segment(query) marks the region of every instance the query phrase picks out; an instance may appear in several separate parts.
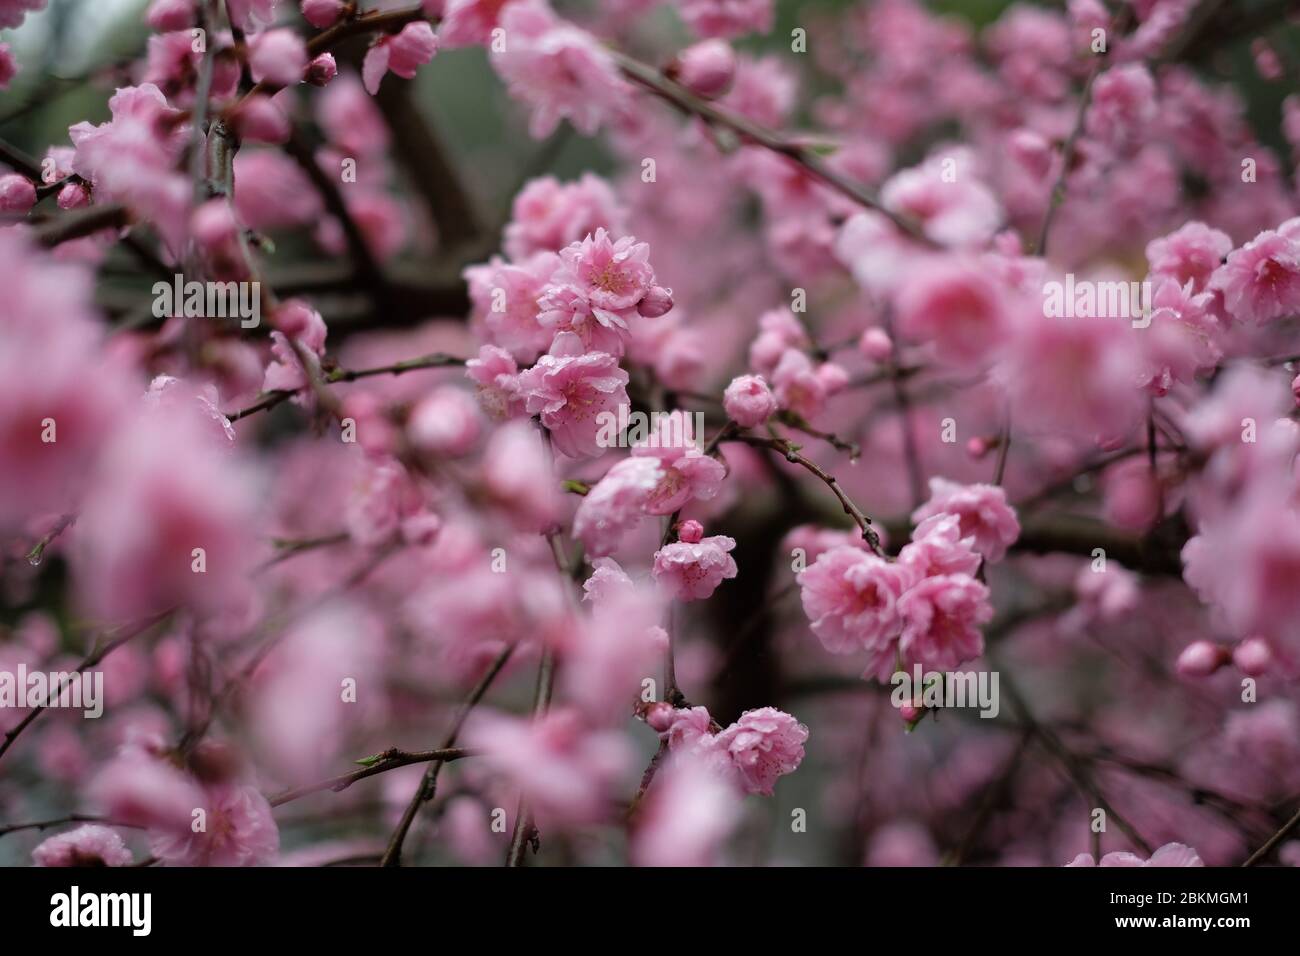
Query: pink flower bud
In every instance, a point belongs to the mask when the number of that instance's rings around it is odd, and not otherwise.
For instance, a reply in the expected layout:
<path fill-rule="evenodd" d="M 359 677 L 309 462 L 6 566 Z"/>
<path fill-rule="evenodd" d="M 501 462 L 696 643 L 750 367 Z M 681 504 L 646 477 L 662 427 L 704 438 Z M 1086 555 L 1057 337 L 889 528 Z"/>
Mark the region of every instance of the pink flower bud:
<path fill-rule="evenodd" d="M 921 717 L 923 709 L 911 703 L 905 703 L 899 707 L 899 712 L 902 719 L 907 723 L 913 723 Z"/>
<path fill-rule="evenodd" d="M 966 445 L 966 450 L 971 459 L 980 460 L 992 449 L 992 444 L 988 438 L 979 436 L 969 439 Z"/>
<path fill-rule="evenodd" d="M 736 70 L 736 56 L 730 44 L 720 39 L 713 39 L 696 43 L 681 52 L 670 70 L 680 83 L 702 98 L 713 99 L 725 93 L 732 85 Z"/>
<path fill-rule="evenodd" d="M 865 331 L 859 340 L 859 352 L 868 359 L 875 362 L 884 362 L 890 359 L 893 350 L 890 338 L 884 330 L 879 328 L 872 328 Z"/>
<path fill-rule="evenodd" d="M 472 450 L 481 434 L 481 413 L 477 403 L 469 391 L 453 386 L 444 386 L 436 390 L 419 402 L 412 411 L 407 428 L 411 442 L 418 449 L 442 456 L 460 457 Z"/>
<path fill-rule="evenodd" d="M 815 374 L 817 379 L 827 395 L 835 394 L 847 386 L 850 377 L 847 372 L 839 363 L 825 362 L 818 367 Z"/>
<path fill-rule="evenodd" d="M 80 183 L 69 183 L 61 188 L 56 201 L 59 208 L 67 210 L 87 206 L 90 202 L 90 194 L 86 186 Z"/>
<path fill-rule="evenodd" d="M 1231 659 L 1230 653 L 1220 646 L 1204 640 L 1200 640 L 1188 645 L 1179 656 L 1176 663 L 1176 672 L 1185 677 L 1203 677 L 1211 675 Z"/>
<path fill-rule="evenodd" d="M 256 36 L 250 44 L 249 67 L 254 80 L 281 87 L 295 84 L 301 80 L 308 62 L 306 48 L 301 38 L 290 29 L 282 28 L 269 30 Z"/>
<path fill-rule="evenodd" d="M 34 184 L 24 176 L 16 173 L 0 176 L 0 213 L 24 215 L 34 206 L 37 200 L 36 190 Z"/>
<path fill-rule="evenodd" d="M 670 290 L 660 286 L 653 286 L 640 301 L 637 306 L 638 313 L 644 317 L 651 318 L 656 318 L 665 314 L 673 308 L 673 301 Z"/>
<path fill-rule="evenodd" d="M 270 144 L 277 144 L 287 141 L 290 131 L 288 119 L 270 97 L 258 94 L 248 97 L 233 116 L 233 122 L 236 130 L 242 141 Z"/>
<path fill-rule="evenodd" d="M 646 723 L 657 732 L 662 733 L 667 732 L 674 722 L 675 708 L 666 702 L 656 702 L 647 708 L 645 714 Z"/>
<path fill-rule="evenodd" d="M 680 541 L 688 543 L 698 543 L 703 537 L 703 533 L 704 529 L 701 523 L 693 519 L 689 519 L 680 522 L 677 526 L 678 537 Z"/>
<path fill-rule="evenodd" d="M 742 427 L 756 427 L 766 422 L 777 409 L 777 401 L 762 376 L 746 375 L 733 379 L 724 392 L 723 400 L 724 408 L 728 416 Z"/>
<path fill-rule="evenodd" d="M 409 545 L 418 546 L 428 546 L 435 541 L 441 528 L 442 523 L 438 515 L 426 510 L 421 511 L 402 520 L 400 530 L 403 541 Z"/>
<path fill-rule="evenodd" d="M 304 18 L 312 25 L 320 29 L 324 29 L 334 24 L 341 16 L 345 7 L 343 0 L 302 0 L 301 8 Z"/>
<path fill-rule="evenodd" d="M 1271 667 L 1273 660 L 1272 650 L 1267 641 L 1261 637 L 1251 637 L 1238 644 L 1232 652 L 1232 661 L 1241 672 L 1249 676 L 1258 676 L 1267 672 Z"/>
<path fill-rule="evenodd" d="M 203 204 L 195 210 L 191 222 L 194 239 L 199 246 L 209 251 L 218 250 L 227 242 L 237 238 L 238 228 L 229 204 L 220 200 L 213 200 Z"/>
<path fill-rule="evenodd" d="M 310 62 L 305 73 L 304 78 L 307 83 L 320 87 L 327 85 L 337 74 L 337 66 L 334 56 L 329 53 L 322 53 Z"/>

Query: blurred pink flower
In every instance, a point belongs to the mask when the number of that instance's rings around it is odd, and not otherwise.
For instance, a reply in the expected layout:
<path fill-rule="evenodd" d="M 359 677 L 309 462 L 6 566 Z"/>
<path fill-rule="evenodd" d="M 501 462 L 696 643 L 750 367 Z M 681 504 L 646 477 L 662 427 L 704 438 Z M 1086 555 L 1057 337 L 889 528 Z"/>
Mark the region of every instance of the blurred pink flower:
<path fill-rule="evenodd" d="M 1001 560 L 1009 546 L 1020 536 L 1020 526 L 1013 508 L 1007 504 L 1005 490 L 999 486 L 983 484 L 964 485 L 938 477 L 930 478 L 930 500 L 912 513 L 912 519 L 917 525 L 917 536 L 925 536 L 926 522 L 942 515 L 954 515 L 960 519 L 960 537 L 973 539 L 973 548 L 991 562 Z"/>
<path fill-rule="evenodd" d="M 87 824 L 70 831 L 47 838 L 31 852 L 35 865 L 42 867 L 83 867 L 100 866 L 115 867 L 130 866 L 133 858 L 119 834 L 108 827 L 95 824 Z"/>
<path fill-rule="evenodd" d="M 695 543 L 681 541 L 666 545 L 655 553 L 653 571 L 654 578 L 666 587 L 670 594 L 680 601 L 707 599 L 725 579 L 736 578 L 738 570 L 735 562 L 728 552 L 735 548 L 735 539 L 720 535 L 703 538 Z"/>

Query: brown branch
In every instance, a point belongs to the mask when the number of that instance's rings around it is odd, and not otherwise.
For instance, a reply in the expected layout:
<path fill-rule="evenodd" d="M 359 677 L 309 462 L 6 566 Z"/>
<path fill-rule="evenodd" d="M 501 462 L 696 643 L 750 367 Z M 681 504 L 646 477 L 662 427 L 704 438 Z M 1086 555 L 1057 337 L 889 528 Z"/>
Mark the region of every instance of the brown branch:
<path fill-rule="evenodd" d="M 355 370 L 337 369 L 324 373 L 319 381 L 322 386 L 343 382 L 352 382 L 363 378 L 381 375 L 398 375 L 419 369 L 440 368 L 463 365 L 466 360 L 440 352 L 383 366 Z M 258 412 L 275 407 L 309 386 L 296 390 L 275 390 L 265 393 L 249 406 L 225 415 L 230 421 L 234 422 Z"/>
<path fill-rule="evenodd" d="M 63 817 L 38 821 L 0 826 L 0 837 L 11 833 L 29 830 L 42 830 L 71 823 L 97 823 L 107 826 L 136 828 L 137 824 L 118 823 L 106 818 L 92 815 L 80 814 L 71 814 Z"/>
<path fill-rule="evenodd" d="M 480 215 L 470 193 L 437 133 L 412 97 L 412 83 L 383 83 L 375 99 L 392 133 L 397 161 L 403 168 L 414 191 L 420 195 L 437 230 L 438 240 L 443 247 L 461 247 L 467 253 L 465 245 L 485 237 Z M 472 258 L 481 258 L 480 250 L 474 249 Z"/>
<path fill-rule="evenodd" d="M 1067 179 L 1074 159 L 1077 143 L 1082 134 L 1094 84 L 1106 61 L 1107 53 L 1096 54 L 1097 59 L 1087 77 L 1080 95 L 1080 103 L 1074 124 L 1062 146 L 1062 164 L 1060 172 L 1049 195 L 1048 205 L 1036 245 L 1030 252 L 1045 258 L 1051 226 L 1057 210 L 1065 199 Z M 1126 5 L 1112 18 L 1109 28 L 1107 51 L 1111 50 L 1114 35 L 1126 29 L 1132 15 L 1132 9 Z"/>
<path fill-rule="evenodd" d="M 353 278 L 362 282 L 376 298 L 376 304 L 382 312 L 386 307 L 386 295 L 387 281 L 360 228 L 349 210 L 338 186 L 317 163 L 314 151 L 300 131 L 295 128 L 283 148 L 307 176 L 321 197 L 328 211 L 340 224 L 353 266 Z"/>
<path fill-rule="evenodd" d="M 437 779 L 444 764 L 444 760 L 434 760 L 428 768 L 389 841 L 380 863 L 384 867 L 399 867 L 403 843 L 421 806 L 435 797 Z M 448 731 L 444 736 L 439 750 L 447 750 L 453 747 L 466 720 L 505 666 L 516 648 L 510 645 L 499 653 L 459 708 Z"/>
<path fill-rule="evenodd" d="M 863 538 L 878 556 L 884 557 L 885 553 L 871 521 L 842 489 L 837 479 L 798 451 L 799 447 L 787 439 L 740 434 L 723 440 L 743 443 L 756 447 L 767 448 L 780 454 L 789 462 L 800 465 L 824 482 L 836 496 L 846 514 L 850 516 L 858 527 Z"/>
<path fill-rule="evenodd" d="M 429 751 L 409 752 L 394 748 L 389 748 L 379 754 L 360 769 L 287 791 L 277 796 L 269 797 L 268 801 L 272 807 L 277 807 L 311 794 L 326 791 L 341 792 L 360 780 L 412 764 L 433 762 L 444 763 L 475 755 L 473 751 L 463 748 L 445 748 Z"/>
<path fill-rule="evenodd" d="M 726 128 L 746 142 L 763 147 L 787 158 L 801 167 L 809 174 L 855 202 L 886 217 L 904 234 L 928 246 L 936 245 L 915 222 L 882 206 L 877 197 L 864 187 L 831 167 L 814 151 L 748 119 L 700 98 L 655 68 L 617 51 L 610 51 L 611 56 L 625 75 L 683 112 L 697 117 L 714 126 Z"/>
<path fill-rule="evenodd" d="M 1245 867 L 1252 867 L 1266 858 L 1272 851 L 1279 844 L 1300 825 L 1300 809 L 1295 814 L 1241 865 Z"/>
<path fill-rule="evenodd" d="M 130 216 L 126 207 L 119 204 L 103 204 L 64 213 L 39 226 L 34 230 L 37 241 L 48 249 L 64 242 L 88 236 L 107 229 L 120 229 L 130 224 Z"/>
<path fill-rule="evenodd" d="M 61 684 L 57 691 L 51 691 L 47 697 L 47 703 L 35 707 L 12 729 L 6 732 L 0 742 L 0 759 L 5 754 L 16 740 L 49 707 L 49 701 L 57 701 L 71 684 L 81 673 L 95 666 L 116 649 L 163 621 L 173 613 L 172 608 L 135 623 L 122 625 L 111 632 L 112 636 L 108 637 L 77 666 L 67 680 Z"/>

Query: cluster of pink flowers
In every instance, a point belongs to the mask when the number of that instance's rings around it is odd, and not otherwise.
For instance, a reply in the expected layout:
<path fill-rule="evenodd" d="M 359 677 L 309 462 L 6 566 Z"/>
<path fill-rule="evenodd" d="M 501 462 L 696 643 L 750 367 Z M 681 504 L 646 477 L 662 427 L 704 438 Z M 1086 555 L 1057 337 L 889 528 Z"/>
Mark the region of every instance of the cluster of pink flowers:
<path fill-rule="evenodd" d="M 993 617 L 988 587 L 976 577 L 984 561 L 998 561 L 1019 535 L 1019 524 L 1000 487 L 985 485 L 964 486 L 933 478 L 931 500 L 912 514 L 917 527 L 895 562 L 847 544 L 825 550 L 799 577 L 801 598 L 813 632 L 827 650 L 834 654 L 868 653 L 865 675 L 883 680 L 898 667 L 921 663 L 926 669 L 949 670 L 982 654 L 984 645 L 980 627 Z"/>
<path fill-rule="evenodd" d="M 735 722 L 724 728 L 717 727 L 706 708 L 698 707 L 676 710 L 664 703 L 652 708 L 647 716 L 648 723 L 659 732 L 673 754 L 696 759 L 743 792 L 770 796 L 777 780 L 798 768 L 804 757 L 804 745 L 808 738 L 808 729 L 788 714 L 770 707 L 747 711 Z"/>

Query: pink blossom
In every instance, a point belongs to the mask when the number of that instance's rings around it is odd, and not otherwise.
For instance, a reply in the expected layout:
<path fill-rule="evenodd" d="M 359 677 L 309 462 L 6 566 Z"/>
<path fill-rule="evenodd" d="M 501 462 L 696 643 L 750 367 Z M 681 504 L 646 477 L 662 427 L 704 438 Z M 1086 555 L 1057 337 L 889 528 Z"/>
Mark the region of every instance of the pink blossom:
<path fill-rule="evenodd" d="M 771 374 L 773 392 L 779 408 L 791 411 L 807 419 L 817 419 L 824 409 L 828 390 L 819 374 L 819 369 L 804 352 L 791 348 L 785 351 Z"/>
<path fill-rule="evenodd" d="M 897 318 L 900 331 L 915 342 L 932 344 L 937 355 L 946 362 L 964 367 L 978 366 L 997 352 L 1010 331 L 1008 308 L 998 284 L 973 262 L 945 258 L 935 258 L 913 272 L 897 294 Z"/>
<path fill-rule="evenodd" d="M 345 7 L 344 0 L 301 0 L 301 9 L 304 17 L 312 26 L 323 30 L 333 25 L 341 16 Z"/>
<path fill-rule="evenodd" d="M 95 127 L 85 121 L 72 126 L 68 133 L 76 149 L 72 170 L 93 184 L 98 202 L 124 202 L 157 226 L 172 248 L 180 248 L 193 190 L 187 176 L 175 169 L 189 132 L 179 123 L 179 112 L 171 108 L 160 90 L 149 82 L 137 87 L 120 88 L 108 102 L 113 120 Z"/>
<path fill-rule="evenodd" d="M 57 207 L 66 210 L 80 208 L 90 205 L 91 201 L 90 192 L 84 184 L 78 183 L 68 183 L 59 190 L 56 200 Z"/>
<path fill-rule="evenodd" d="M 547 530 L 560 520 L 562 508 L 558 483 L 551 479 L 551 465 L 537 429 L 531 422 L 520 421 L 507 423 L 493 431 L 484 450 L 482 462 L 483 486 L 493 500 L 521 529 L 536 532 Z"/>
<path fill-rule="evenodd" d="M 564 184 L 549 175 L 529 181 L 513 199 L 511 220 L 505 228 L 504 248 L 513 261 L 518 262 L 538 252 L 558 252 L 602 228 L 613 234 L 625 233 L 626 212 L 616 198 L 608 182 L 592 173 L 584 173 L 578 180 Z"/>
<path fill-rule="evenodd" d="M 1136 423 L 1146 404 L 1136 385 L 1140 378 L 1141 357 L 1132 344 L 1126 323 L 1106 318 L 1055 319 L 1036 314 L 1027 316 L 1011 340 L 1005 374 L 1018 421 L 1031 430 L 1095 439 L 1122 436 Z"/>
<path fill-rule="evenodd" d="M 538 321 L 552 333 L 571 332 L 576 333 L 587 348 L 621 355 L 630 327 L 639 314 L 638 308 L 656 288 L 654 271 L 649 262 L 649 246 L 627 235 L 613 241 L 602 227 L 593 234 L 560 250 L 561 263 L 538 302 Z"/>
<path fill-rule="evenodd" d="M 0 177 L 0 213 L 9 215 L 24 216 L 35 205 L 37 198 L 35 185 L 22 174 L 12 173 Z"/>
<path fill-rule="evenodd" d="M 858 548 L 840 546 L 825 552 L 798 577 L 803 608 L 811 623 L 812 630 L 826 650 L 834 654 L 847 654 L 865 650 L 876 652 L 888 646 L 898 635 L 901 624 L 898 611 L 898 601 L 912 579 L 909 571 Z"/>
<path fill-rule="evenodd" d="M 631 858 L 634 865 L 655 867 L 700 866 L 716 865 L 721 846 L 739 823 L 741 814 L 740 797 L 737 791 L 716 773 L 708 761 L 681 753 L 658 775 L 638 816 L 632 836 Z"/>
<path fill-rule="evenodd" d="M 963 529 L 961 516 L 948 512 L 939 512 L 919 523 L 910 542 L 900 550 L 898 564 L 912 573 L 914 579 L 946 574 L 977 574 L 981 563 L 981 556 L 975 549 L 976 539 L 970 530 Z"/>
<path fill-rule="evenodd" d="M 1228 235 L 1199 221 L 1193 221 L 1185 224 L 1173 233 L 1153 240 L 1147 245 L 1146 254 L 1152 275 L 1173 278 L 1180 287 L 1191 281 L 1191 291 L 1197 293 L 1205 290 L 1212 274 L 1217 270 L 1234 246 Z"/>
<path fill-rule="evenodd" d="M 405 521 L 420 514 L 423 506 L 423 497 L 411 474 L 397 461 L 389 459 L 366 460 L 361 469 L 344 509 L 343 522 L 352 538 L 362 545 L 375 545 L 389 541 L 398 535 Z"/>
<path fill-rule="evenodd" d="M 5 90 L 19 70 L 18 65 L 7 43 L 0 43 L 0 90 Z"/>
<path fill-rule="evenodd" d="M 755 427 L 763 424 L 775 413 L 777 405 L 776 400 L 766 382 L 761 376 L 745 375 L 734 378 L 724 391 L 723 401 L 725 409 L 729 417 L 742 427 Z"/>
<path fill-rule="evenodd" d="M 752 32 L 766 33 L 771 30 L 773 19 L 773 0 L 681 0 L 681 15 L 693 32 L 702 37 L 732 37 Z"/>
<path fill-rule="evenodd" d="M 899 646 L 905 666 L 918 662 L 930 670 L 951 670 L 981 654 L 984 646 L 980 626 L 992 619 L 988 587 L 966 574 L 946 574 L 923 579 L 907 590 L 896 604 L 903 626 Z"/>
<path fill-rule="evenodd" d="M 279 854 L 280 838 L 269 804 L 255 788 L 245 785 L 223 783 L 206 787 L 201 802 L 194 808 L 205 810 L 206 830 L 196 833 L 189 825 L 178 831 L 151 833 L 150 850 L 167 866 L 211 866 L 226 867 L 267 865 Z"/>
<path fill-rule="evenodd" d="M 654 554 L 653 576 L 677 599 L 683 601 L 707 599 L 724 580 L 736 577 L 738 570 L 735 562 L 728 552 L 735 548 L 736 542 L 730 537 L 718 535 L 704 538 L 694 543 L 680 541 L 665 546 Z"/>
<path fill-rule="evenodd" d="M 1189 644 L 1179 655 L 1175 667 L 1179 674 L 1186 677 L 1202 677 L 1209 676 L 1231 660 L 1231 654 L 1225 649 L 1208 641 L 1201 640 Z"/>
<path fill-rule="evenodd" d="M 307 225 L 321 215 L 323 204 L 296 162 L 276 150 L 259 150 L 247 147 L 241 149 L 235 159 L 235 207 L 239 221 L 251 229 L 266 230 Z"/>
<path fill-rule="evenodd" d="M 1295 240 L 1275 232 L 1265 231 L 1243 246 L 1229 254 L 1226 262 L 1213 273 L 1209 282 L 1210 288 L 1222 292 L 1228 313 L 1239 321 L 1263 324 L 1300 312 L 1300 248 Z"/>
<path fill-rule="evenodd" d="M 519 393 L 518 370 L 514 359 L 504 350 L 491 345 L 485 345 L 480 348 L 478 357 L 466 361 L 467 376 L 477 384 L 479 401 L 490 415 L 497 419 L 511 418 L 522 414 L 524 402 Z"/>
<path fill-rule="evenodd" d="M 1089 136 L 1114 146 L 1123 146 L 1137 139 L 1156 114 L 1155 83 L 1145 66 L 1138 64 L 1127 64 L 1110 68 L 1098 76 L 1093 86 L 1091 101 L 1086 116 L 1086 130 Z"/>
<path fill-rule="evenodd" d="M 618 726 L 627 717 L 647 675 L 655 673 L 667 646 L 667 633 L 660 625 L 664 612 L 662 604 L 649 589 L 639 589 L 635 585 L 602 588 L 603 599 L 591 603 L 591 613 L 581 619 L 581 625 L 567 633 L 560 646 L 560 685 L 565 699 L 577 707 L 592 721 L 609 726 Z"/>
<path fill-rule="evenodd" d="M 499 23 L 511 40 L 504 49 L 491 51 L 492 66 L 502 77 L 514 98 L 527 104 L 532 110 L 529 132 L 538 139 L 547 136 L 567 117 L 579 131 L 591 136 L 603 124 L 620 116 L 627 108 L 631 91 L 606 51 L 591 34 L 556 17 L 544 0 L 519 0 L 504 7 Z"/>
<path fill-rule="evenodd" d="M 573 531 L 576 538 L 583 542 L 588 554 L 598 557 L 610 554 L 616 550 L 623 535 L 639 523 L 646 513 L 646 507 L 665 472 L 658 459 L 645 457 L 631 457 L 618 462 L 591 489 L 579 504 L 574 516 Z"/>
<path fill-rule="evenodd" d="M 776 779 L 797 769 L 804 756 L 804 744 L 808 737 L 808 729 L 787 714 L 770 706 L 745 712 L 740 719 L 717 734 L 714 746 L 727 754 L 747 793 L 771 796 Z"/>
<path fill-rule="evenodd" d="M 471 45 L 486 45 L 491 38 L 492 30 L 497 27 L 502 11 L 513 0 L 446 0 L 442 13 L 442 22 L 439 28 L 439 38 L 449 48 L 461 47 Z"/>
<path fill-rule="evenodd" d="M 759 318 L 759 334 L 749 347 L 749 364 L 765 377 L 770 377 L 787 350 L 805 348 L 810 344 L 805 331 L 797 318 L 789 308 L 780 308 L 765 312 Z"/>
<path fill-rule="evenodd" d="M 430 393 L 413 408 L 406 428 L 413 447 L 437 456 L 460 457 L 469 453 L 478 441 L 482 431 L 482 419 L 478 405 L 472 396 L 462 388 L 444 386 Z"/>
<path fill-rule="evenodd" d="M 155 85 L 178 106 L 188 105 L 194 95 L 194 77 L 203 59 L 203 53 L 195 48 L 196 44 L 190 30 L 184 29 L 149 37 L 146 68 L 141 78 L 147 84 Z M 239 68 L 233 57 L 214 58 L 210 90 L 212 96 L 224 100 L 234 95 L 239 83 Z"/>
<path fill-rule="evenodd" d="M 28 12 L 44 9 L 46 0 L 0 0 L 0 28 L 13 28 L 19 26 Z"/>
<path fill-rule="evenodd" d="M 518 375 L 519 390 L 530 414 L 539 414 L 557 449 L 570 457 L 594 457 L 600 453 L 597 437 L 601 424 L 599 416 L 603 412 L 616 415 L 617 406 L 629 403 L 625 388 L 629 374 L 619 367 L 615 356 L 604 353 L 584 353 L 575 337 L 561 334 L 549 354 L 541 356 L 536 365 Z"/>
<path fill-rule="evenodd" d="M 259 93 L 248 95 L 231 114 L 231 120 L 236 131 L 242 139 L 250 143 L 280 144 L 288 140 L 291 128 L 289 119 L 273 98 Z"/>
<path fill-rule="evenodd" d="M 248 587 L 246 568 L 252 553 L 257 498 L 255 478 L 246 465 L 231 457 L 227 436 L 204 427 L 198 413 L 161 407 L 125 423 L 107 446 L 98 481 L 86 497 L 77 524 L 75 560 L 86 605 L 110 620 L 128 619 L 181 604 L 209 613 L 243 598 Z"/>
<path fill-rule="evenodd" d="M 893 344 L 888 334 L 881 328 L 871 328 L 864 331 L 858 344 L 859 350 L 865 358 L 873 362 L 880 363 L 887 362 L 893 355 Z"/>
<path fill-rule="evenodd" d="M 104 766 L 89 785 L 91 801 L 103 810 L 108 818 L 119 824 L 144 827 L 152 833 L 188 831 L 190 827 L 193 809 L 202 805 L 203 795 L 201 789 L 191 777 L 158 756 L 139 747 L 127 747 Z"/>
<path fill-rule="evenodd" d="M 918 525 L 917 534 L 923 535 L 926 520 L 945 514 L 953 514 L 960 518 L 960 536 L 974 538 L 974 549 L 990 561 L 998 561 L 1005 555 L 1007 547 L 1019 537 L 1020 527 L 1014 510 L 1007 504 L 1005 491 L 999 486 L 980 484 L 963 485 L 937 477 L 930 480 L 931 497 L 928 502 L 912 513 L 912 520 Z"/>
<path fill-rule="evenodd" d="M 661 479 L 646 503 L 647 513 L 659 515 L 674 513 L 693 500 L 710 500 L 716 495 L 726 474 L 725 466 L 711 455 L 706 454 L 698 447 L 703 437 L 694 435 L 694 419 L 680 409 L 654 418 L 651 434 L 633 444 L 631 454 L 635 457 L 657 458 L 664 469 Z"/>
<path fill-rule="evenodd" d="M 736 56 L 730 44 L 719 38 L 697 43 L 680 52 L 669 70 L 678 81 L 698 96 L 707 99 L 714 99 L 726 93 L 734 81 L 736 70 Z"/>
<path fill-rule="evenodd" d="M 254 80 L 278 87 L 293 85 L 301 81 L 308 62 L 306 47 L 301 38 L 290 29 L 283 28 L 266 31 L 254 37 L 250 44 L 249 67 Z"/>
<path fill-rule="evenodd" d="M 560 263 L 559 257 L 552 252 L 540 251 L 516 263 L 508 263 L 496 256 L 487 264 L 468 267 L 464 272 L 474 307 L 474 320 L 490 342 L 508 351 L 520 361 L 531 362 L 548 349 L 555 333 L 539 321 L 540 301 Z"/>
<path fill-rule="evenodd" d="M 194 0 L 153 0 L 145 13 L 145 22 L 156 31 L 173 31 L 186 29 L 195 22 L 196 12 Z"/>
<path fill-rule="evenodd" d="M 1213 297 L 1210 293 L 1192 294 L 1193 280 L 1189 279 L 1180 287 L 1175 280 L 1165 280 L 1160 284 L 1152 301 L 1151 323 L 1142 340 L 1145 356 L 1142 380 L 1155 395 L 1165 395 L 1176 382 L 1191 383 L 1197 373 L 1215 367 L 1224 355 L 1219 344 L 1221 334 L 1219 322 L 1210 311 Z"/>
<path fill-rule="evenodd" d="M 731 89 L 721 102 L 728 108 L 764 126 L 775 128 L 783 128 L 794 106 L 798 91 L 796 76 L 786 61 L 776 56 L 754 57 L 743 55 L 737 57 L 735 78 Z"/>
<path fill-rule="evenodd" d="M 903 170 L 891 177 L 881 188 L 880 198 L 883 205 L 892 211 L 909 216 L 919 222 L 926 235 L 937 242 L 955 247 L 972 247 L 988 241 L 996 231 L 1001 214 L 997 200 L 989 189 L 978 180 L 972 171 L 960 168 L 970 162 L 968 155 L 942 156 L 934 155 L 919 166 Z M 957 162 L 956 182 L 944 175 L 945 161 Z"/>
<path fill-rule="evenodd" d="M 1099 863 L 1095 862 L 1093 856 L 1088 853 L 1081 853 L 1065 866 L 1070 867 L 1088 867 L 1092 866 L 1113 867 L 1199 867 L 1204 865 L 1196 851 L 1190 847 L 1180 843 L 1169 843 L 1159 847 L 1148 860 L 1144 860 L 1139 856 L 1130 852 L 1118 851 L 1105 854 Z"/>
<path fill-rule="evenodd" d="M 233 24 L 248 33 L 261 31 L 275 21 L 275 10 L 278 0 L 232 0 L 227 4 L 228 14 Z"/>
<path fill-rule="evenodd" d="M 362 74 L 366 90 L 372 95 L 376 94 L 385 73 L 390 71 L 401 78 L 410 80 L 414 78 L 419 66 L 429 62 L 438 51 L 438 38 L 427 21 L 416 21 L 405 25 L 397 34 L 380 38 L 368 49 L 363 63 Z"/>
<path fill-rule="evenodd" d="M 322 53 L 311 60 L 307 67 L 304 77 L 305 82 L 320 87 L 325 86 L 336 77 L 338 72 L 336 60 L 331 53 Z"/>
<path fill-rule="evenodd" d="M 467 745 L 484 751 L 483 761 L 506 777 L 522 791 L 541 820 L 561 825 L 591 823 L 607 818 L 613 790 L 630 768 L 630 751 L 623 735 L 593 728 L 573 709 L 556 709 L 534 721 L 477 710 L 467 723 L 463 737 Z"/>
<path fill-rule="evenodd" d="M 132 855 L 117 832 L 107 827 L 95 824 L 87 824 L 70 831 L 47 838 L 32 851 L 32 858 L 37 866 L 45 867 L 128 866 L 132 861 Z"/>
<path fill-rule="evenodd" d="M 1274 655 L 1271 647 L 1265 639 L 1258 637 L 1253 637 L 1240 642 L 1232 651 L 1232 662 L 1241 672 L 1249 676 L 1259 676 L 1270 671 L 1274 662 Z"/>
<path fill-rule="evenodd" d="M 388 128 L 379 110 L 355 74 L 346 72 L 329 85 L 316 100 L 316 116 L 329 141 L 351 158 L 380 157 L 387 149 L 390 137 Z M 339 167 L 335 166 L 329 173 L 338 175 Z"/>

